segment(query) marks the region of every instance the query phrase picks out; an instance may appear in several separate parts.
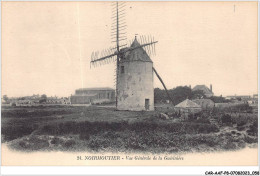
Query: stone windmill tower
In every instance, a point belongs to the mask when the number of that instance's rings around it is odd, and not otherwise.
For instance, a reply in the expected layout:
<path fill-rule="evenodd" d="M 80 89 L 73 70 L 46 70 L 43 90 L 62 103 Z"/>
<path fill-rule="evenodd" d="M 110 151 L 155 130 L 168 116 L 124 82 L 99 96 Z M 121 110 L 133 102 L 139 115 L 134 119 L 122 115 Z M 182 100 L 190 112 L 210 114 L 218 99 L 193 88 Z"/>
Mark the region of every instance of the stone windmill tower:
<path fill-rule="evenodd" d="M 101 52 L 101 57 L 99 52 L 93 52 L 91 59 L 91 65 L 95 66 L 116 61 L 116 108 L 119 110 L 131 110 L 135 111 L 150 110 L 154 110 L 154 97 L 153 76 L 153 72 L 155 73 L 163 85 L 169 98 L 171 99 L 165 86 L 162 80 L 154 68 L 153 63 L 148 55 L 155 54 L 155 49 L 154 45 L 158 42 L 151 37 L 145 38 L 147 37 L 140 36 L 141 43 L 138 42 L 137 37 L 131 42 L 129 47 L 124 47 L 127 45 L 120 43 L 126 39 L 126 37 L 121 35 L 125 33 L 121 31 L 125 29 L 125 23 L 119 18 L 124 10 L 120 9 L 125 6 L 116 2 L 115 5 L 115 16 L 111 18 L 115 20 L 112 33 L 112 36 L 116 39 L 112 42 L 116 42 L 116 47 L 105 50 Z"/>
<path fill-rule="evenodd" d="M 122 58 L 119 63 L 118 83 L 118 104 L 117 108 L 120 110 L 154 110 L 154 98 L 153 75 L 153 63 L 152 61 L 146 52 L 141 46 L 138 42 L 136 37 L 131 46 L 132 47 L 140 47 L 134 50 L 126 52 Z"/>

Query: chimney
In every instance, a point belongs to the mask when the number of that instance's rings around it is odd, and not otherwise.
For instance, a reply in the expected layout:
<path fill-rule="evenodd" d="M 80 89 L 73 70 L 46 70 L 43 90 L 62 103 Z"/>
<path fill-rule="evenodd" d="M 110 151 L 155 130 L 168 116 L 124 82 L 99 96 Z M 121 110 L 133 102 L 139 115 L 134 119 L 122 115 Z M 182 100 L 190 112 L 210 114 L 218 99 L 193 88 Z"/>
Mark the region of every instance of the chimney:
<path fill-rule="evenodd" d="M 212 89 L 212 84 L 210 84 L 210 91 L 213 92 Z"/>
<path fill-rule="evenodd" d="M 191 85 L 189 85 L 190 90 L 191 89 Z"/>

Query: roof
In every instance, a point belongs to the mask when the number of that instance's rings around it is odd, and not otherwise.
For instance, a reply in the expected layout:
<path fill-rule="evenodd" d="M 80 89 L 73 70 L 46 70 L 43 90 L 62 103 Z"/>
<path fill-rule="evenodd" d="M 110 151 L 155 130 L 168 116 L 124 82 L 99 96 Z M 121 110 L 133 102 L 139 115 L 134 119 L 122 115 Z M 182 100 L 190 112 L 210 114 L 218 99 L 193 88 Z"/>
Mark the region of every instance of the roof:
<path fill-rule="evenodd" d="M 207 86 L 203 85 L 197 85 L 191 90 L 195 91 L 197 90 L 201 90 L 206 94 L 212 94 L 213 93 Z"/>
<path fill-rule="evenodd" d="M 92 97 L 98 95 L 96 94 L 83 94 L 79 95 L 76 94 L 71 96 L 72 97 Z"/>
<path fill-rule="evenodd" d="M 139 42 L 138 42 L 136 38 L 135 39 L 133 42 L 130 47 L 135 47 L 139 47 L 128 52 L 126 52 L 124 61 L 137 61 L 152 62 L 152 61 L 146 52 L 143 48 L 144 47 L 140 47 L 138 46 L 141 46 Z"/>
<path fill-rule="evenodd" d="M 185 100 L 174 107 L 181 108 L 201 108 L 201 106 L 192 101 L 188 99 Z"/>
<path fill-rule="evenodd" d="M 95 87 L 93 88 L 82 88 L 75 90 L 77 91 L 90 90 L 113 90 L 114 92 L 114 89 L 107 87 Z"/>

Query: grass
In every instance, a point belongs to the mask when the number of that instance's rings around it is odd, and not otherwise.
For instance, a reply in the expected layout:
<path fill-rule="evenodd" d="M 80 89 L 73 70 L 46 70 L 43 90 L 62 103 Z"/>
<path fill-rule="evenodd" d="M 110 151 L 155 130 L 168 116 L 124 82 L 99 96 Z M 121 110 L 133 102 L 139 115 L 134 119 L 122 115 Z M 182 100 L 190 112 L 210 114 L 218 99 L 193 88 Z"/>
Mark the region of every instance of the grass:
<path fill-rule="evenodd" d="M 161 132 L 173 134 L 198 134 L 202 133 L 207 134 L 213 132 L 219 132 L 218 128 L 214 125 L 210 124 L 189 122 L 181 122 L 169 123 L 164 121 L 150 122 L 144 121 L 126 122 L 128 121 L 110 122 L 99 121 L 93 122 L 86 121 L 82 122 L 68 121 L 66 122 L 56 123 L 44 125 L 35 131 L 35 134 L 53 135 L 72 134 L 81 134 L 81 136 L 86 134 L 90 135 L 108 132 L 119 132 L 123 133 L 131 131 L 138 133 L 148 132 L 153 133 Z"/>
<path fill-rule="evenodd" d="M 181 134 L 183 135 L 161 132 L 150 132 L 144 131 L 140 132 L 132 131 L 128 131 L 124 133 L 120 132 L 107 132 L 90 135 L 81 139 L 80 135 L 73 135 L 73 134 L 62 136 L 56 136 L 50 140 L 51 145 L 48 146 L 47 140 L 49 135 L 33 135 L 28 138 L 24 137 L 12 143 L 12 147 L 21 150 L 27 151 L 50 150 L 73 151 L 84 151 L 97 152 L 101 151 L 120 152 L 149 152 L 156 153 L 167 152 L 171 153 L 178 152 L 191 152 L 195 151 L 202 152 L 209 151 L 232 150 L 243 148 L 248 144 L 257 143 L 257 137 L 248 137 L 225 133 L 215 134 L 217 133 L 203 134 Z M 30 139 L 31 138 L 40 138 L 39 141 Z M 35 141 L 37 141 L 37 145 L 35 145 Z M 18 142 L 20 146 L 16 146 Z"/>
<path fill-rule="evenodd" d="M 56 106 L 58 107 L 4 107 L 2 110 L 2 142 L 10 142 L 10 146 L 16 149 L 24 151 L 52 150 L 71 151 L 90 151 L 94 152 L 99 151 L 124 152 L 171 152 L 202 151 L 233 150 L 243 148 L 248 144 L 257 143 L 257 123 L 256 119 L 250 116 L 232 117 L 232 122 L 238 127 L 227 127 L 231 130 L 225 132 L 209 122 L 209 120 L 204 118 L 196 120 L 181 121 L 175 118 L 174 119 L 164 120 L 158 118 L 159 112 L 142 112 L 116 111 L 112 108 L 84 107 Z"/>

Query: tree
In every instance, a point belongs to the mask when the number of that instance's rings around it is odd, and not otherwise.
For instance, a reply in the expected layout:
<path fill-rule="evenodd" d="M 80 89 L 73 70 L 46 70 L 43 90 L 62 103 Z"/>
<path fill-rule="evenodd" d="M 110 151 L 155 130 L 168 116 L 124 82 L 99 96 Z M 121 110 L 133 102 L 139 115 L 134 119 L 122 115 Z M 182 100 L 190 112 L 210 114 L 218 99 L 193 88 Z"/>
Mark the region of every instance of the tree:
<path fill-rule="evenodd" d="M 3 98 L 5 102 L 8 102 L 9 99 L 7 95 L 3 95 Z"/>
<path fill-rule="evenodd" d="M 41 94 L 41 97 L 39 101 L 39 103 L 43 103 L 47 101 L 47 97 L 44 93 L 42 96 Z"/>
<path fill-rule="evenodd" d="M 205 98 L 205 94 L 204 94 L 203 90 L 194 90 L 196 91 L 192 91 L 191 98 L 192 99 L 196 99 Z"/>
<path fill-rule="evenodd" d="M 41 99 L 40 98 L 39 103 L 43 103 L 46 102 L 46 99 Z"/>
<path fill-rule="evenodd" d="M 203 91 L 197 90 L 199 91 L 192 91 L 190 87 L 184 86 L 178 86 L 178 87 L 171 89 L 168 90 L 170 96 L 173 101 L 172 103 L 175 105 L 183 101 L 188 98 L 189 99 L 194 99 L 198 98 L 205 97 L 205 93 L 204 95 Z M 155 88 L 154 91 L 154 97 L 155 103 L 162 102 L 166 102 L 164 101 L 169 100 L 169 96 L 168 98 L 165 90 L 158 89 L 160 88 Z"/>
<path fill-rule="evenodd" d="M 23 97 L 19 97 L 18 100 L 25 100 L 27 98 Z"/>
<path fill-rule="evenodd" d="M 42 96 L 41 94 L 41 99 L 47 99 L 47 95 L 43 94 Z"/>
<path fill-rule="evenodd" d="M 155 103 L 165 102 L 167 98 L 165 90 L 162 90 L 158 88 L 155 88 L 154 91 L 154 99 Z"/>
<path fill-rule="evenodd" d="M 230 100 L 226 100 L 224 97 L 220 96 L 213 96 L 209 98 L 215 103 L 225 103 L 230 102 Z"/>
<path fill-rule="evenodd" d="M 179 86 L 173 89 L 169 90 L 169 93 L 173 100 L 173 104 L 176 105 L 181 102 L 188 98 L 190 99 L 191 97 L 191 92 L 192 94 L 191 88 L 190 88 L 186 86 Z"/>

